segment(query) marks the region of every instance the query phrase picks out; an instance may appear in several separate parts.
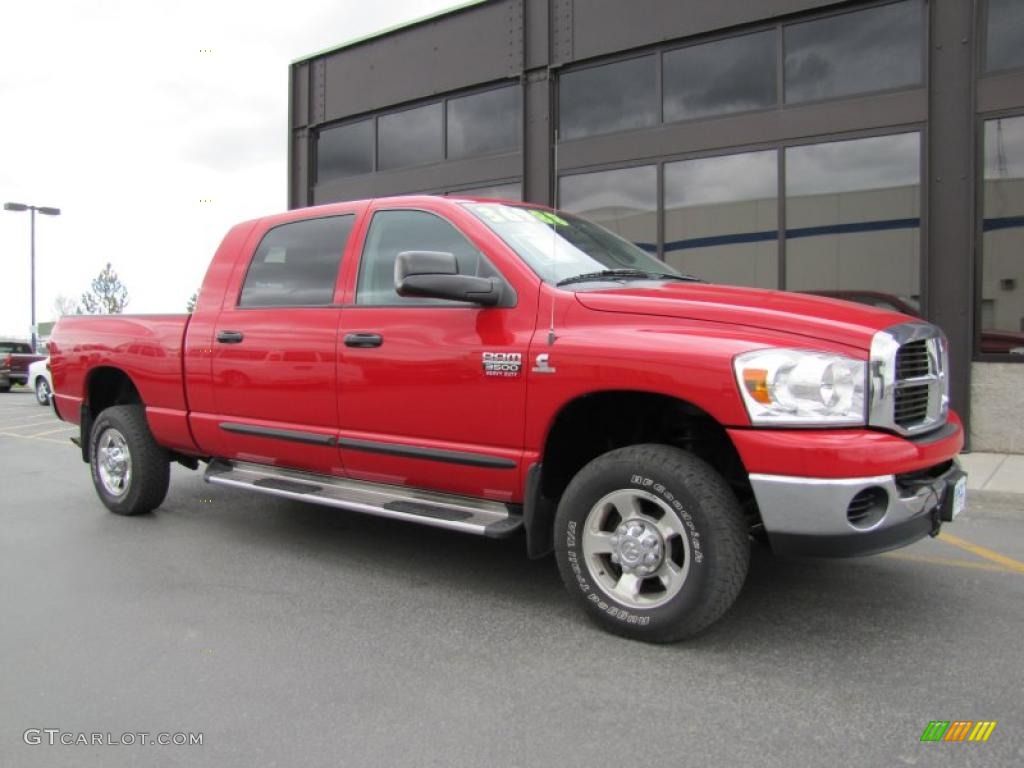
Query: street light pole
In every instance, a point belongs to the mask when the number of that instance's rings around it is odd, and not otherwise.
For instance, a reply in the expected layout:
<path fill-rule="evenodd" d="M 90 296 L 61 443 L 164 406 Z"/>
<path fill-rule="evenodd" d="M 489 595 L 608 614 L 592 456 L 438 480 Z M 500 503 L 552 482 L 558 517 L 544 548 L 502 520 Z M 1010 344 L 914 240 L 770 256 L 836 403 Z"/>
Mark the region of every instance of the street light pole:
<path fill-rule="evenodd" d="M 29 210 L 30 214 L 30 254 L 31 276 L 31 294 L 30 298 L 31 308 L 31 344 L 33 352 L 37 351 L 36 297 L 35 280 L 35 215 L 38 210 L 40 214 L 58 216 L 61 212 L 59 208 L 44 206 L 27 205 L 22 203 L 9 202 L 4 204 L 4 210 L 18 212 Z"/>

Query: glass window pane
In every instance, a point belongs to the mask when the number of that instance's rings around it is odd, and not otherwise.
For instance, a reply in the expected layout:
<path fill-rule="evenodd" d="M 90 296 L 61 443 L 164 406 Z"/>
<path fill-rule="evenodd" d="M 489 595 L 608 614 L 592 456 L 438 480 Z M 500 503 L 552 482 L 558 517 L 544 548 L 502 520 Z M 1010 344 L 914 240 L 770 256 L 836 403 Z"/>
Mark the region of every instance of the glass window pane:
<path fill-rule="evenodd" d="M 667 52 L 663 58 L 664 117 L 666 121 L 677 121 L 710 115 L 727 114 L 776 105 L 776 30 L 769 31 L 726 39 Z"/>
<path fill-rule="evenodd" d="M 410 210 L 387 210 L 374 213 L 363 249 L 357 286 L 356 304 L 369 305 L 450 305 L 450 301 L 428 298 L 399 297 L 395 289 L 395 262 L 398 254 L 405 251 L 435 251 L 451 253 L 456 257 L 460 274 L 488 276 L 497 274 L 468 239 L 448 221 L 432 213 Z"/>
<path fill-rule="evenodd" d="M 520 126 L 521 120 L 519 87 L 510 86 L 449 100 L 447 120 L 448 144 L 448 158 L 458 158 L 518 150 L 520 143 Z"/>
<path fill-rule="evenodd" d="M 871 304 L 880 299 L 913 307 L 919 297 L 920 209 L 920 135 L 912 133 L 786 148 L 786 289 L 822 293 Z"/>
<path fill-rule="evenodd" d="M 652 126 L 658 122 L 658 109 L 656 87 L 656 59 L 654 54 L 638 58 L 566 73 L 559 77 L 559 135 L 562 140 Z"/>
<path fill-rule="evenodd" d="M 448 193 L 450 196 L 464 196 L 485 198 L 504 199 L 518 201 L 522 200 L 521 182 L 513 182 L 509 183 L 477 187 L 466 189 L 462 189 Z"/>
<path fill-rule="evenodd" d="M 922 82 L 922 6 L 920 0 L 906 0 L 897 3 L 786 26 L 784 33 L 785 61 L 785 102 L 792 103 L 917 85 Z"/>
<path fill-rule="evenodd" d="M 778 288 L 778 258 L 777 151 L 764 151 L 690 160 L 667 164 L 664 173 L 665 197 L 665 260 L 678 270 L 714 282 L 768 288 Z"/>
<path fill-rule="evenodd" d="M 568 176 L 559 179 L 559 207 L 570 213 L 576 213 L 600 224 L 649 252 L 655 252 L 657 240 L 657 168 L 653 165 Z"/>
<path fill-rule="evenodd" d="M 986 70 L 991 71 L 1024 67 L 1024 3 L 1019 0 L 988 0 L 988 11 L 986 35 Z"/>
<path fill-rule="evenodd" d="M 330 304 L 333 300 L 339 265 L 354 221 L 353 214 L 304 220 L 281 225 L 270 230 L 262 239 L 254 255 L 245 279 L 239 303 L 240 307 L 315 306 Z"/>
<path fill-rule="evenodd" d="M 1024 116 L 990 120 L 985 123 L 984 196 L 981 296 L 981 351 L 989 353 L 1008 353 L 1024 356 Z"/>
<path fill-rule="evenodd" d="M 443 159 L 442 103 L 436 103 L 382 116 L 378 120 L 378 163 L 381 170 L 396 168 L 439 161 Z"/>
<path fill-rule="evenodd" d="M 317 183 L 339 178 L 372 172 L 373 138 L 372 120 L 364 120 L 358 122 L 321 130 L 317 140 L 316 156 L 317 164 L 316 177 Z"/>

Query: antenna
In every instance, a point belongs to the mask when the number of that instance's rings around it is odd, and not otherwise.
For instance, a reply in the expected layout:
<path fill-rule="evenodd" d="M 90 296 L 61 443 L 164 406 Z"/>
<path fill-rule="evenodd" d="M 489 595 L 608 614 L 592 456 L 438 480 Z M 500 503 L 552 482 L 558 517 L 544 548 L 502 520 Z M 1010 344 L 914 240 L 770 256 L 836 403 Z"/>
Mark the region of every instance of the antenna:
<path fill-rule="evenodd" d="M 555 302 L 557 294 L 554 288 L 557 282 L 557 225 L 556 220 L 553 216 L 550 222 L 552 234 L 551 273 L 552 281 L 550 322 L 549 326 L 548 341 L 549 346 L 553 345 L 556 339 L 555 328 Z M 553 163 L 553 203 L 552 208 L 557 208 L 558 176 L 558 154 L 559 132 L 557 127 L 554 132 Z"/>

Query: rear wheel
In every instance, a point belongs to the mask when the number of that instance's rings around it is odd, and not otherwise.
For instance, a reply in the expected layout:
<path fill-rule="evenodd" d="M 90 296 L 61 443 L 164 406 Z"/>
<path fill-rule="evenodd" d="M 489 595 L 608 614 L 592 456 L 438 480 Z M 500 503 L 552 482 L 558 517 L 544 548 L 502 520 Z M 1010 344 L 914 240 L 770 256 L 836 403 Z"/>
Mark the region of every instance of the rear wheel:
<path fill-rule="evenodd" d="M 7 384 L 5 385 L 0 385 L 0 393 L 6 393 L 10 392 L 11 388 L 11 384 Z"/>
<path fill-rule="evenodd" d="M 717 621 L 735 601 L 745 578 L 749 560 L 749 539 L 740 506 L 728 485 L 710 465 L 693 455 L 674 447 L 650 444 L 627 447 L 604 454 L 585 466 L 570 483 L 560 502 L 555 521 L 555 550 L 561 574 L 568 590 L 593 620 L 611 632 L 652 642 L 670 642 L 695 635 Z"/>
<path fill-rule="evenodd" d="M 89 451 L 91 472 L 95 488 L 101 500 L 114 514 L 135 515 L 151 511 L 160 505 L 166 496 L 169 484 L 170 460 L 166 450 L 158 445 L 150 432 L 142 406 L 134 405 L 112 406 L 101 412 L 94 423 L 90 436 Z"/>
<path fill-rule="evenodd" d="M 41 377 L 36 379 L 35 390 L 37 402 L 42 406 L 46 406 L 49 405 L 52 394 L 48 383 L 45 378 Z"/>

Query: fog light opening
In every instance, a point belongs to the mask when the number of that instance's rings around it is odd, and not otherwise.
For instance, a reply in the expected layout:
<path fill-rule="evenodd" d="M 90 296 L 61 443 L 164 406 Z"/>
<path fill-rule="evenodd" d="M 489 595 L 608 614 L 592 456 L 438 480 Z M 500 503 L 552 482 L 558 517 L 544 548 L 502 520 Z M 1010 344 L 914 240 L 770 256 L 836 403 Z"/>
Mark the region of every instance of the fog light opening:
<path fill-rule="evenodd" d="M 880 522 L 886 513 L 889 502 L 889 496 L 885 489 L 875 486 L 859 491 L 851 500 L 847 509 L 847 518 L 850 525 L 859 530 L 866 530 L 872 528 Z"/>

